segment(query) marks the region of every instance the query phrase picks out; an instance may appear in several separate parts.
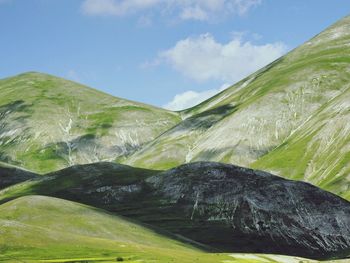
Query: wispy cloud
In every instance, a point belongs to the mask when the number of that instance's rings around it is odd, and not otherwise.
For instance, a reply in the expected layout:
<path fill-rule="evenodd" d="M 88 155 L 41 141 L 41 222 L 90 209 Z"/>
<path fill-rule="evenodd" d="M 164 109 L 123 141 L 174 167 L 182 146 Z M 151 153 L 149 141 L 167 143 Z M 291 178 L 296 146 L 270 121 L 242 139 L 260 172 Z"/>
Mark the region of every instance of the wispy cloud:
<path fill-rule="evenodd" d="M 169 64 L 177 71 L 185 76 L 200 82 L 208 80 L 219 80 L 225 82 L 233 83 L 243 78 L 276 59 L 285 53 L 287 49 L 285 45 L 281 42 L 256 45 L 248 41 L 244 42 L 241 37 L 237 37 L 226 43 L 221 43 L 215 40 L 211 34 L 207 33 L 196 37 L 187 38 L 179 41 L 171 48 L 160 53 L 157 58 L 159 60 Z"/>
<path fill-rule="evenodd" d="M 173 99 L 169 102 L 166 104 L 162 107 L 170 110 L 181 110 L 189 108 L 198 104 L 213 96 L 222 91 L 230 86 L 229 84 L 223 84 L 220 88 L 216 89 L 212 89 L 199 92 L 193 91 L 191 90 L 175 95 Z"/>
<path fill-rule="evenodd" d="M 199 20 L 204 21 L 230 14 L 243 15 L 252 8 L 261 4 L 262 0 L 85 0 L 81 7 L 83 12 L 88 15 L 103 15 L 124 16 L 137 13 L 141 13 L 147 11 L 154 11 L 176 17 L 183 20 Z"/>
<path fill-rule="evenodd" d="M 82 4 L 82 8 L 83 12 L 89 15 L 111 15 L 120 16 L 127 15 L 133 13 L 153 7 L 162 2 L 161 0 L 123 0 L 119 1 L 115 0 L 85 0 Z"/>

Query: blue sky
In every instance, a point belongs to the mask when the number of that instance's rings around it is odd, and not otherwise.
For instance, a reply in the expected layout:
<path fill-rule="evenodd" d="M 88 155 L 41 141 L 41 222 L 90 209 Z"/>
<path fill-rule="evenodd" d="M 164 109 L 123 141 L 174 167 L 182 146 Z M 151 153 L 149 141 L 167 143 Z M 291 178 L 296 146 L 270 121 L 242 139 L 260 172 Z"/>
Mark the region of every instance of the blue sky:
<path fill-rule="evenodd" d="M 48 73 L 77 81 L 116 96 L 159 106 L 165 106 L 172 109 L 178 109 L 190 106 L 232 84 L 293 48 L 301 44 L 333 23 L 350 13 L 350 0 L 344 0 L 102 0 L 0 0 L 0 78 L 6 77 L 28 71 L 36 71 Z"/>

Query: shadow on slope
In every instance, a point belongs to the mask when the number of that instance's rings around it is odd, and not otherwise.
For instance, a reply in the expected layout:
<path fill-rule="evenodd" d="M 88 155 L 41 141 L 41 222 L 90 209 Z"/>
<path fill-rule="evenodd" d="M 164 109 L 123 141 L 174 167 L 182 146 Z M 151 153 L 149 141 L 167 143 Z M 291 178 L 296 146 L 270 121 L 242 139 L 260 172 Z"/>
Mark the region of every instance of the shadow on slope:
<path fill-rule="evenodd" d="M 15 184 L 23 182 L 31 179 L 38 178 L 39 178 L 37 174 L 24 170 L 20 169 L 16 167 L 0 163 L 0 190 Z"/>
<path fill-rule="evenodd" d="M 41 179 L 22 183 L 0 192 L 0 201 L 4 202 L 20 196 L 33 194 L 48 195 L 93 205 L 188 238 L 226 252 L 249 252 L 287 254 L 319 259 L 346 256 L 350 254 L 350 203 L 332 194 L 306 183 L 287 180 L 265 172 L 217 163 L 191 163 L 168 171 L 157 171 L 134 168 L 128 166 L 109 163 L 101 163 L 71 167 L 48 175 Z"/>

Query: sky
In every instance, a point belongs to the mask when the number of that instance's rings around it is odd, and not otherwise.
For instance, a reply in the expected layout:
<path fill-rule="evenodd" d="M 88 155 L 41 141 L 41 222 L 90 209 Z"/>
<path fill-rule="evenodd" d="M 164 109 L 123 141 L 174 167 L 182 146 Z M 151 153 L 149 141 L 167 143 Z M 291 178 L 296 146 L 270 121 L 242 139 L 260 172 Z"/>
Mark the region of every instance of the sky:
<path fill-rule="evenodd" d="M 0 79 L 29 71 L 43 72 L 79 82 L 118 97 L 124 98 L 174 110 L 180 110 L 194 105 L 224 89 L 288 52 L 350 13 L 350 0 L 0 0 Z"/>

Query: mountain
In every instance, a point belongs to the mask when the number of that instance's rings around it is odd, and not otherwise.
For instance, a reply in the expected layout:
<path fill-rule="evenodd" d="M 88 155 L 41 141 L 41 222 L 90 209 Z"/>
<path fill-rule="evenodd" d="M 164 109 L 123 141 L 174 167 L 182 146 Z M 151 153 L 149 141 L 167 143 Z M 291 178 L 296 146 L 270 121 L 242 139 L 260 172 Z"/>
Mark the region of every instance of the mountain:
<path fill-rule="evenodd" d="M 157 169 L 168 169 L 184 163 L 199 161 L 215 161 L 236 164 L 266 170 L 285 177 L 309 182 L 350 200 L 350 72 L 349 68 L 350 58 L 350 15 L 286 55 L 219 94 L 196 106 L 180 113 L 184 120 L 155 139 L 127 158 L 123 163 L 139 167 Z"/>
<path fill-rule="evenodd" d="M 75 166 L 15 185 L 0 191 L 0 204 L 19 197 L 29 195 L 47 195 L 92 205 L 156 227 L 225 252 L 242 252 L 292 255 L 318 259 L 339 258 L 350 256 L 350 202 L 304 182 L 292 181 L 263 172 L 221 163 L 200 162 L 188 164 L 166 171 L 153 171 L 110 163 L 101 163 Z"/>
<path fill-rule="evenodd" d="M 139 148 L 173 126 L 180 121 L 179 114 L 151 106 L 114 97 L 76 83 L 45 74 L 31 72 L 0 80 L 0 161 L 16 165 L 36 172 L 43 173 L 53 171 L 76 164 L 96 162 L 104 160 L 113 161 L 119 156 L 127 154 Z"/>
<path fill-rule="evenodd" d="M 306 181 L 350 200 L 350 86 L 350 72 L 348 66 L 350 62 L 350 17 L 349 15 L 293 51 L 224 91 L 193 108 L 179 112 L 173 112 L 111 96 L 70 81 L 39 73 L 26 73 L 0 81 L 0 160 L 39 173 L 46 173 L 74 165 L 105 161 L 114 161 L 137 167 L 153 169 L 169 169 L 185 163 L 200 161 L 212 161 L 235 164 L 268 171 L 287 178 Z"/>
<path fill-rule="evenodd" d="M 312 262 L 301 258 L 268 255 L 260 253 L 281 254 L 319 259 L 349 258 L 350 251 L 350 16 L 343 19 L 301 46 L 257 72 L 195 107 L 179 112 L 173 112 L 151 106 L 114 97 L 71 81 L 40 73 L 31 72 L 0 80 L 0 262 L 113 262 L 118 261 L 141 262 L 292 262 Z"/>

